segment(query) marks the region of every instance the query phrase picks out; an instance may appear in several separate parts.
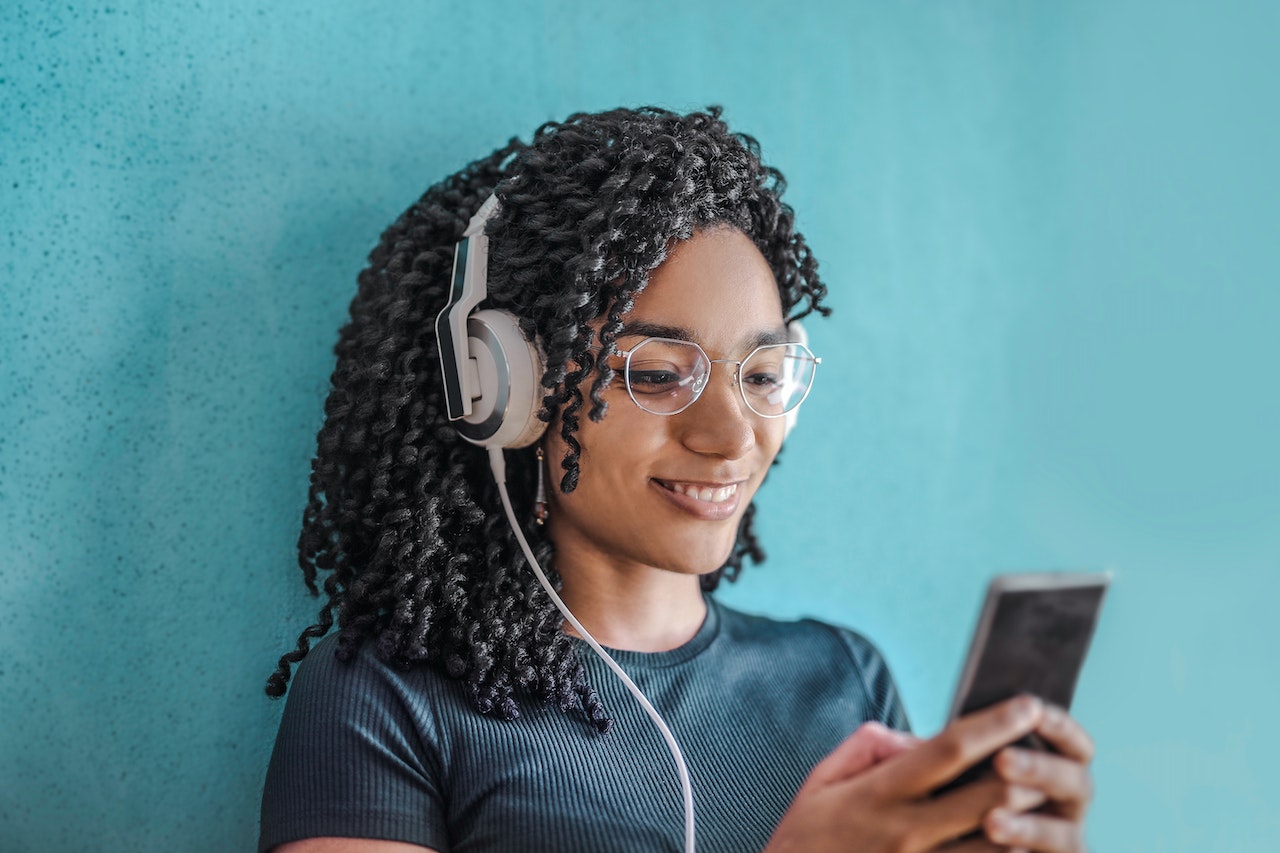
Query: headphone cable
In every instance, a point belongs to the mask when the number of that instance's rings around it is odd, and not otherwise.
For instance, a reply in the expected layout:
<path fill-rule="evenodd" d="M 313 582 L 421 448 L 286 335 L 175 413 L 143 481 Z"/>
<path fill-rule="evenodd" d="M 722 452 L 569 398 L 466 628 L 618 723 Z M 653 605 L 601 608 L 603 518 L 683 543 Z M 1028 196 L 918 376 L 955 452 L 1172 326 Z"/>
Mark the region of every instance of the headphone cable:
<path fill-rule="evenodd" d="M 617 676 L 635 698 L 658 729 L 668 747 L 675 762 L 680 782 L 685 814 L 685 853 L 695 853 L 695 828 L 693 794 L 689 773 L 681 751 L 671 731 L 656 709 L 620 666 L 590 634 L 570 611 L 556 592 L 536 560 L 515 516 L 507 489 L 505 458 L 502 447 L 489 447 L 488 451 L 491 469 L 498 487 L 501 501 L 511 528 L 531 569 L 557 608 L 577 633 Z"/>

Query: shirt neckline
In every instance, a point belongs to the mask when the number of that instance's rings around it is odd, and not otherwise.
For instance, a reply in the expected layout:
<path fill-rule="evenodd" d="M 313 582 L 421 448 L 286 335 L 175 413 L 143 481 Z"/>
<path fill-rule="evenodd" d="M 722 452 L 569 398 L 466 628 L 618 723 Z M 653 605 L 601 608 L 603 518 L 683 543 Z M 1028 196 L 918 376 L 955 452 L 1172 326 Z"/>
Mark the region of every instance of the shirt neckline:
<path fill-rule="evenodd" d="M 659 652 L 647 652 L 617 649 L 602 645 L 606 652 L 625 669 L 655 669 L 675 666 L 688 662 L 706 650 L 717 637 L 720 629 L 721 615 L 718 603 L 709 595 L 703 595 L 707 613 L 702 624 L 692 638 L 676 648 Z M 577 637 L 569 637 L 579 646 L 579 654 L 598 661 L 598 657 L 585 641 Z"/>

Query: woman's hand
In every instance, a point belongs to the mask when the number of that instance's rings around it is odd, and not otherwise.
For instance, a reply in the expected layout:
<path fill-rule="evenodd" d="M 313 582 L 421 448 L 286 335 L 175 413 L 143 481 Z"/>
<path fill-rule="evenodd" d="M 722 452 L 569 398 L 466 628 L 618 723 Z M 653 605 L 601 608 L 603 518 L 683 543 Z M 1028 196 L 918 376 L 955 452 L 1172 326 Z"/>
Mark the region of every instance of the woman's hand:
<path fill-rule="evenodd" d="M 1013 849 L 1052 853 L 1078 853 L 1083 850 L 1082 821 L 1091 791 L 1086 766 L 1092 755 L 1092 743 L 1081 727 L 1064 713 L 1029 697 L 1019 697 L 957 720 L 932 739 L 923 742 L 873 724 L 860 728 L 812 771 L 777 828 L 765 853 L 857 850 L 866 853 L 922 853 L 935 850 L 968 853 Z M 996 772 L 936 797 L 932 792 L 997 751 Z M 1034 731 L 1062 754 L 1039 753 L 1006 746 Z"/>
<path fill-rule="evenodd" d="M 1010 785 L 1025 787 L 1041 792 L 1046 804 L 1034 814 L 1019 814 L 1003 807 L 993 810 L 983 822 L 988 838 L 1013 848 L 1037 851 L 1084 851 L 1083 820 L 1092 796 L 1092 782 L 1087 768 L 1094 754 L 1094 745 L 1089 735 L 1064 709 L 1045 704 L 1035 732 L 1056 750 L 1057 754 L 1008 746 L 995 755 L 994 765 L 998 776 Z"/>

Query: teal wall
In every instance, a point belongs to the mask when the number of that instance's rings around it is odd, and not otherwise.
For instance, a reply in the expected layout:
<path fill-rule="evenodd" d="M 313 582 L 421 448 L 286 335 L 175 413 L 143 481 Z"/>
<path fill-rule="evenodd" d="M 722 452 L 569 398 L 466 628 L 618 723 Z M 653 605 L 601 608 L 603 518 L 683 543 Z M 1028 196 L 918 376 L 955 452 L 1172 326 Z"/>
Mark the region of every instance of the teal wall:
<path fill-rule="evenodd" d="M 789 175 L 791 200 L 831 282 L 835 318 L 810 330 L 825 363 L 812 399 L 762 502 L 772 559 L 728 595 L 738 605 L 785 615 L 813 614 L 862 628 L 887 651 L 919 729 L 940 724 L 987 574 L 997 570 L 1106 565 L 1117 578 L 1076 705 L 1099 744 L 1091 836 L 1098 851 L 1260 851 L 1280 848 L 1276 597 L 1280 589 L 1280 314 L 1277 5 L 1266 2 L 667 2 L 418 3 L 336 2 L 116 3 L 7 3 L 0 28 L 0 452 L 0 850 L 227 851 L 252 845 L 261 777 L 281 706 L 261 694 L 277 656 L 315 611 L 294 568 L 294 542 L 335 339 L 359 266 L 380 231 L 430 183 L 509 138 L 575 110 L 652 102 L 680 109 L 719 102 Z"/>

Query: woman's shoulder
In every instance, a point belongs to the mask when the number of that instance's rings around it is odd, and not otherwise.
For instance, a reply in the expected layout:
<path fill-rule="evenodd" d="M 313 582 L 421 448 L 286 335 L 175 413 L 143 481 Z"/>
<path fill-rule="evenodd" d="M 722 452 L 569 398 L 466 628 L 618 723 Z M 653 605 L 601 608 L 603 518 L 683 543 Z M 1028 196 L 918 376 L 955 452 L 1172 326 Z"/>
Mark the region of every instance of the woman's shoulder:
<path fill-rule="evenodd" d="M 346 640 L 336 631 L 317 641 L 297 667 L 288 690 L 287 705 L 290 710 L 302 710 L 310 718 L 324 717 L 378 719 L 386 722 L 412 723 L 415 728 L 432 728 L 440 709 L 464 700 L 460 685 L 433 665 L 422 661 L 411 662 L 384 659 L 377 651 L 377 637 L 367 637 L 357 641 Z"/>
<path fill-rule="evenodd" d="M 335 633 L 318 641 L 299 664 L 290 685 L 264 787 L 260 849 L 301 838 L 366 836 L 398 839 L 441 850 L 447 837 L 438 818 L 442 796 L 438 783 L 443 762 L 438 735 L 438 708 L 450 695 L 435 682 L 446 679 L 427 665 L 404 667 L 381 659 L 371 638 L 338 657 L 342 639 Z"/>
<path fill-rule="evenodd" d="M 751 643 L 772 644 L 781 647 L 803 647 L 810 652 L 827 651 L 844 651 L 859 660 L 883 659 L 876 644 L 863 634 L 850 628 L 809 617 L 786 620 L 745 612 L 715 601 L 724 634 L 735 643 Z"/>
<path fill-rule="evenodd" d="M 385 661 L 377 654 L 375 637 L 343 638 L 340 632 L 332 632 L 317 641 L 298 665 L 292 681 L 291 692 L 303 687 L 314 685 L 328 689 L 345 684 L 370 680 L 393 682 L 402 681 L 412 673 L 413 669 Z"/>
<path fill-rule="evenodd" d="M 826 682 L 839 681 L 855 685 L 858 692 L 865 694 L 871 709 L 867 719 L 876 719 L 896 728 L 907 729 L 908 723 L 894 679 L 882 653 L 875 643 L 858 631 L 813 618 L 782 620 L 748 613 L 716 603 L 726 649 L 736 657 L 754 659 L 769 671 L 792 679 L 814 677 Z"/>

